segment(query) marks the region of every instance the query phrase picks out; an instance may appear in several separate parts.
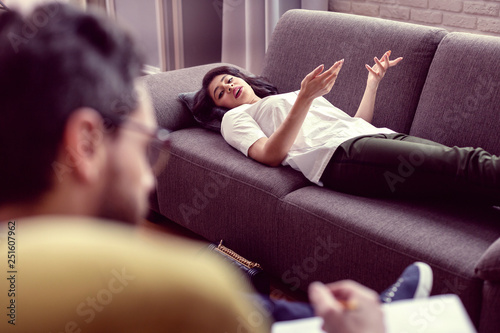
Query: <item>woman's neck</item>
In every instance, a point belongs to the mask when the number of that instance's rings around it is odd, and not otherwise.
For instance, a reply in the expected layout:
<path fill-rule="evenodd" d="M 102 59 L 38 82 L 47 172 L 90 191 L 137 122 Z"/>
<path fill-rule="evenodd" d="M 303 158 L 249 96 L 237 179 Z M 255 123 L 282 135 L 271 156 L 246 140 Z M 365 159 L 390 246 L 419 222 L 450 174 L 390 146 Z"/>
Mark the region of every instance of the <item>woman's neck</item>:
<path fill-rule="evenodd" d="M 251 104 L 253 104 L 261 100 L 261 98 L 257 96 L 255 96 L 250 103 Z"/>

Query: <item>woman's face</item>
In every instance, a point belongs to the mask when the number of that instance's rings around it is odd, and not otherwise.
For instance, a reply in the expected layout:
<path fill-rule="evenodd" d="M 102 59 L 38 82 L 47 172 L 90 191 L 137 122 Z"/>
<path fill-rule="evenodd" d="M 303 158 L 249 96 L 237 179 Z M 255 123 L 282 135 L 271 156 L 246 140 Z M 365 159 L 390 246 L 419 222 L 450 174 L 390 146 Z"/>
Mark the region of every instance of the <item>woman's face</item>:
<path fill-rule="evenodd" d="M 215 105 L 231 109 L 244 104 L 252 104 L 261 99 L 254 93 L 254 92 L 251 86 L 247 84 L 247 82 L 238 77 L 227 74 L 222 74 L 215 77 L 209 85 L 208 91 L 215 104 Z"/>

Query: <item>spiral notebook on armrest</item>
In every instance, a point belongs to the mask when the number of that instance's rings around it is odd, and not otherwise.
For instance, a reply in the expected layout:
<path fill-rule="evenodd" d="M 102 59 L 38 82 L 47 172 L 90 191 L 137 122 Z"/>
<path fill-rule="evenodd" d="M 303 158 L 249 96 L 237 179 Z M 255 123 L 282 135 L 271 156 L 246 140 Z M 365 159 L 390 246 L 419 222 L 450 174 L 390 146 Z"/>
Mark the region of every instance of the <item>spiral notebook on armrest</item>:
<path fill-rule="evenodd" d="M 385 319 L 386 333 L 477 333 L 473 325 L 458 296 L 449 294 L 433 296 L 429 298 L 409 300 L 405 300 L 387 304 L 383 304 L 383 308 Z M 317 317 L 291 321 L 280 322 L 273 324 L 272 333 L 323 333 L 322 327 L 322 319 Z"/>

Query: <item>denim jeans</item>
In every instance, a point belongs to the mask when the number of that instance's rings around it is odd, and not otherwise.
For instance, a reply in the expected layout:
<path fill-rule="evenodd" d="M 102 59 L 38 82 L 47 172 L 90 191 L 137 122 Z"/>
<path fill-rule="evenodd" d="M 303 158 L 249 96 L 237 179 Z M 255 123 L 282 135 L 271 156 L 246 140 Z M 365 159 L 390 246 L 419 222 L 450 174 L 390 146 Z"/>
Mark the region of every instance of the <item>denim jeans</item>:
<path fill-rule="evenodd" d="M 322 175 L 321 180 L 325 186 L 342 192 L 364 196 L 391 197 L 414 197 L 426 199 L 443 198 L 466 200 L 483 204 L 498 204 L 500 200 L 500 158 L 491 154 L 480 148 L 466 148 L 450 147 L 431 141 L 403 134 L 396 133 L 370 136 L 362 136 L 346 141 L 338 147 Z"/>
<path fill-rule="evenodd" d="M 285 321 L 299 319 L 314 317 L 314 310 L 310 304 L 302 302 L 293 302 L 285 300 L 281 300 L 271 299 L 269 296 L 261 294 L 252 294 L 247 296 L 250 301 L 259 308 L 265 310 L 261 315 L 266 318 L 271 322 Z"/>

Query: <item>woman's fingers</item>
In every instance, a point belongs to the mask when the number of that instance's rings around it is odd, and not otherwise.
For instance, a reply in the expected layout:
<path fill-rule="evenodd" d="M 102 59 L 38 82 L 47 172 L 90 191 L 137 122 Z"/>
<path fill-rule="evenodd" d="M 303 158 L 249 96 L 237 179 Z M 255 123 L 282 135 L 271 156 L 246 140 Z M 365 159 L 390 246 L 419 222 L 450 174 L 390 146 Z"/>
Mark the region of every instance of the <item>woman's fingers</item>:
<path fill-rule="evenodd" d="M 334 65 L 330 68 L 334 70 L 332 71 L 336 76 L 339 73 L 343 65 L 344 61 L 344 59 L 342 59 L 334 63 Z"/>
<path fill-rule="evenodd" d="M 386 66 L 384 66 L 382 62 L 376 57 L 374 59 L 375 62 L 379 67 L 380 68 L 384 71 L 386 70 Z M 383 56 L 382 61 L 386 62 L 385 61 L 386 57 L 384 54 L 384 58 Z"/>
<path fill-rule="evenodd" d="M 377 72 L 371 67 L 367 64 L 365 64 L 365 66 L 369 72 L 370 72 L 375 75 L 378 75 L 378 72 Z"/>
<path fill-rule="evenodd" d="M 311 72 L 302 80 L 301 85 L 301 91 L 303 91 L 306 96 L 312 96 L 315 98 L 323 95 L 329 92 L 332 88 L 336 80 L 336 78 L 343 64 L 344 60 L 343 59 L 336 62 L 327 70 L 323 72 L 324 68 L 324 64 L 319 66 Z"/>
<path fill-rule="evenodd" d="M 320 65 L 309 74 L 310 76 L 311 74 L 312 78 L 316 77 L 317 76 L 322 72 L 324 68 L 324 64 L 322 64 Z"/>
<path fill-rule="evenodd" d="M 390 57 L 391 51 L 387 51 L 382 57 L 383 58 L 379 59 L 376 57 L 374 57 L 375 66 L 371 67 L 369 65 L 365 65 L 366 68 L 372 73 L 378 76 L 380 75 L 383 77 L 388 68 L 392 67 L 398 64 L 404 58 L 400 57 L 391 61 L 389 57 Z"/>
<path fill-rule="evenodd" d="M 338 74 L 343 63 L 343 59 L 336 62 L 327 70 L 319 75 L 318 74 L 318 78 L 326 79 L 327 80 L 333 76 Z"/>
<path fill-rule="evenodd" d="M 369 71 L 368 80 L 371 82 L 380 82 L 383 78 L 390 67 L 396 66 L 404 58 L 400 57 L 394 60 L 390 60 L 391 51 L 389 50 L 384 53 L 381 59 L 374 57 L 375 64 L 373 66 L 365 65 L 366 69 Z"/>
<path fill-rule="evenodd" d="M 389 66 L 387 67 L 392 67 L 396 65 L 402 60 L 403 60 L 403 57 L 400 57 L 394 60 L 391 60 L 389 59 L 392 52 L 391 49 L 384 54 L 384 58 L 386 58 Z"/>
<path fill-rule="evenodd" d="M 336 61 L 331 67 L 329 70 L 329 71 L 334 72 L 338 72 L 342 66 L 344 62 L 344 59 L 343 59 Z"/>
<path fill-rule="evenodd" d="M 326 71 L 322 74 L 320 75 L 323 75 L 326 81 L 330 81 L 336 79 L 336 77 L 338 74 L 344 62 L 344 59 L 343 59 L 336 62 Z"/>
<path fill-rule="evenodd" d="M 402 60 L 403 60 L 403 57 L 400 57 L 396 59 L 389 62 L 389 66 L 392 67 L 396 65 Z"/>
<path fill-rule="evenodd" d="M 316 77 L 323 71 L 325 65 L 321 64 L 308 74 L 306 76 L 304 79 L 304 80 L 309 81 Z"/>
<path fill-rule="evenodd" d="M 365 66 L 369 72 L 375 75 L 376 76 L 382 76 L 384 75 L 387 68 L 385 67 L 377 57 L 374 57 L 374 60 L 376 64 L 372 67 L 371 67 L 367 64 L 365 64 Z M 385 55 L 384 56 L 382 61 L 384 61 Z"/>
<path fill-rule="evenodd" d="M 338 61 L 328 70 L 331 71 L 327 77 L 325 79 L 327 93 L 332 89 L 333 85 L 334 85 L 340 71 L 344 62 L 344 59 Z"/>
<path fill-rule="evenodd" d="M 322 64 L 315 68 L 315 69 L 305 76 L 301 83 L 301 86 L 306 85 L 314 79 L 323 71 L 324 67 L 324 65 Z"/>
<path fill-rule="evenodd" d="M 333 85 L 334 82 L 343 64 L 344 60 L 345 59 L 343 59 L 336 62 L 326 71 L 317 76 L 317 78 L 327 86 Z"/>

